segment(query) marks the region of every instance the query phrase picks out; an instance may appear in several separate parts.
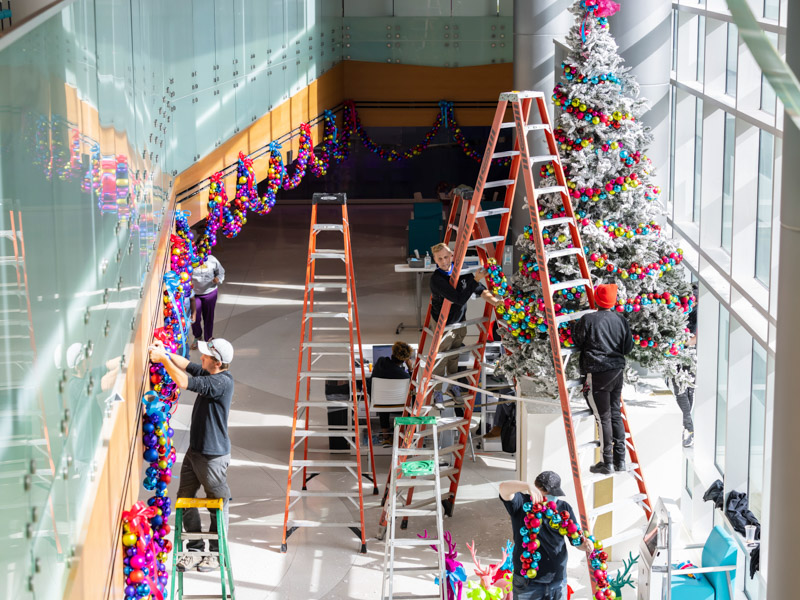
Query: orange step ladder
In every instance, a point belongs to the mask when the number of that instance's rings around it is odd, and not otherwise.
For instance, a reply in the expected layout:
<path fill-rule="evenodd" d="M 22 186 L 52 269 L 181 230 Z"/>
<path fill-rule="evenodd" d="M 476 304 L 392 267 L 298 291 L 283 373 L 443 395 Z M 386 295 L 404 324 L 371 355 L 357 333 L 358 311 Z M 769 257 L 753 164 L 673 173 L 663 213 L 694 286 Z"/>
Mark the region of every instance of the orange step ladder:
<path fill-rule="evenodd" d="M 281 551 L 287 552 L 287 538 L 300 527 L 347 527 L 361 540 L 360 553 L 366 553 L 362 476 L 372 480 L 373 494 L 378 494 L 369 415 L 368 399 L 358 312 L 349 223 L 345 193 L 313 195 L 303 310 L 288 470 L 284 524 Z M 345 499 L 358 509 L 359 517 L 343 520 L 290 518 L 290 512 L 304 498 Z M 357 481 L 357 490 L 308 490 L 309 480 L 322 473 L 342 468 Z M 311 381 L 349 381 L 349 400 L 311 399 Z M 330 407 L 349 411 L 347 425 L 312 426 L 310 415 L 312 408 L 320 408 L 323 415 Z M 362 474 L 362 458 L 359 417 L 359 401 L 364 403 L 371 475 Z M 313 448 L 309 446 L 309 438 L 343 438 L 350 448 L 341 450 Z M 318 249 L 317 238 L 321 233 L 342 233 L 344 247 L 335 249 Z M 317 223 L 319 206 L 341 208 L 341 223 Z M 320 274 L 317 268 L 318 261 L 344 263 L 345 274 Z M 330 300 L 327 294 L 322 301 L 317 296 L 329 292 L 344 294 L 346 300 Z M 302 459 L 295 458 L 295 450 L 302 444 Z M 330 362 L 347 362 L 345 366 L 321 365 Z M 309 458 L 309 453 L 314 455 L 325 454 L 323 458 Z M 302 487 L 295 481 L 302 473 Z M 343 306 L 339 309 L 327 310 L 336 306 Z"/>
<path fill-rule="evenodd" d="M 454 198 L 444 242 L 449 243 L 451 231 L 457 232 L 450 283 L 455 284 L 461 275 L 472 270 L 463 268 L 467 250 L 475 247 L 484 266 L 491 257 L 501 265 L 516 186 L 521 176 L 525 188 L 535 243 L 553 357 L 581 524 L 584 529 L 594 524 L 595 519 L 629 501 L 644 508 L 647 518 L 652 510 L 623 403 L 622 411 L 626 430 L 626 444 L 630 459 L 627 473 L 634 477 L 639 493 L 622 501 L 587 509 L 584 487 L 615 475 L 582 475 L 580 459 L 584 451 L 599 448 L 597 439 L 578 445 L 574 420 L 593 417 L 590 409 L 572 412 L 569 390 L 580 385 L 581 381 L 567 381 L 565 367 L 573 350 L 560 347 L 558 326 L 594 310 L 594 290 L 544 97 L 541 92 L 525 92 L 501 93 L 474 192 Z M 451 303 L 445 299 L 435 328 L 431 329 L 429 307 L 419 347 L 429 344 L 427 354 L 419 353 L 412 377 L 412 387 L 406 413 L 413 416 L 427 415 L 433 408 L 431 399 L 434 386 L 440 381 L 464 380 L 460 385 L 464 402 L 464 417 L 451 424 L 461 432 L 456 446 L 440 449 L 440 456 L 455 455 L 454 466 L 440 472 L 451 481 L 449 492 L 441 500 L 448 515 L 452 517 L 468 439 L 470 421 L 473 411 L 490 323 L 492 307 L 487 304 L 482 317 L 459 325 L 477 325 L 479 330 L 478 342 L 444 353 L 437 352 L 442 336 L 455 325 L 446 326 Z M 585 311 L 555 315 L 553 292 L 584 285 L 589 304 Z M 438 361 L 453 354 L 470 352 L 474 359 L 472 368 L 447 378 L 434 377 L 433 371 Z M 551 282 L 547 262 L 556 257 L 575 259 L 581 277 L 575 280 Z M 542 229 L 566 226 L 573 248 L 546 251 L 542 237 Z M 537 200 L 542 195 L 560 193 L 566 216 L 550 219 L 540 219 Z M 553 163 L 557 185 L 535 188 L 533 176 L 534 164 Z M 503 208 L 481 210 L 483 192 L 493 188 L 505 188 Z M 492 159 L 511 157 L 508 179 L 487 181 Z M 544 134 L 548 149 L 547 155 L 530 156 L 528 136 L 532 131 Z M 497 142 L 503 129 L 513 129 L 515 134 L 512 151 L 496 151 Z M 502 214 L 498 236 L 489 235 L 485 217 Z M 641 533 L 637 528 L 606 540 L 606 546 Z M 416 429 L 412 424 L 404 430 L 404 447 L 410 447 Z M 383 537 L 387 523 L 387 508 L 384 504 L 378 536 Z M 407 507 L 414 507 L 411 488 L 407 492 Z M 513 121 L 503 120 L 509 107 L 513 115 Z"/>

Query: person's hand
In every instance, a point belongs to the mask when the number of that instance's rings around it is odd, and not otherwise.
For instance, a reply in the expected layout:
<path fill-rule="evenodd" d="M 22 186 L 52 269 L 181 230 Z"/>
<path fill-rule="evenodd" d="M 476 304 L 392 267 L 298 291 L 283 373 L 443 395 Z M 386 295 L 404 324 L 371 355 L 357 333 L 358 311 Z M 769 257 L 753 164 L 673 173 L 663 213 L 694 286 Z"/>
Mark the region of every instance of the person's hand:
<path fill-rule="evenodd" d="M 532 503 L 537 504 L 537 503 L 541 504 L 544 500 L 544 496 L 535 486 L 529 485 L 528 490 Z"/>
<path fill-rule="evenodd" d="M 686 346 L 695 346 L 697 342 L 697 337 L 696 335 L 692 335 L 687 342 Z"/>
<path fill-rule="evenodd" d="M 482 267 L 475 272 L 474 277 L 477 281 L 480 281 L 485 278 L 487 271 Z"/>
<path fill-rule="evenodd" d="M 164 345 L 162 341 L 158 339 L 154 339 L 150 347 L 151 348 L 157 348 L 163 350 L 165 349 Z"/>
<path fill-rule="evenodd" d="M 149 347 L 149 357 L 151 362 L 156 363 L 163 363 L 167 358 L 167 354 L 162 344 L 158 346 L 154 344 Z"/>
<path fill-rule="evenodd" d="M 213 282 L 215 285 L 220 283 L 219 277 L 214 277 Z"/>
<path fill-rule="evenodd" d="M 594 551 L 594 544 L 589 538 L 590 533 L 587 531 L 585 531 L 584 534 L 585 537 L 584 542 L 580 547 L 588 553 Z"/>

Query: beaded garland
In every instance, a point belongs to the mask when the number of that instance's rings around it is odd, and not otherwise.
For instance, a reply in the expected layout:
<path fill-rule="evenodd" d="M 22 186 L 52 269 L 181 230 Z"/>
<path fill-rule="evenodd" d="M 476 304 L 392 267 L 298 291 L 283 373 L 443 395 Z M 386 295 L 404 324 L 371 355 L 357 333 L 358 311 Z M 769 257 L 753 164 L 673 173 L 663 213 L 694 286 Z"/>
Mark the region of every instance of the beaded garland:
<path fill-rule="evenodd" d="M 556 85 L 552 98 L 554 105 L 564 111 L 573 115 L 576 119 L 589 122 L 595 125 L 601 124 L 610 126 L 616 129 L 620 129 L 623 121 L 636 121 L 635 117 L 629 113 L 623 113 L 619 111 L 615 111 L 609 115 L 596 108 L 589 106 L 579 98 L 569 98 L 566 92 L 562 91 L 562 83 Z"/>
<path fill-rule="evenodd" d="M 509 293 L 509 286 L 508 281 L 502 269 L 494 258 L 491 258 L 487 260 L 486 266 L 487 276 L 486 280 L 488 289 L 493 295 L 501 298 L 506 297 Z"/>

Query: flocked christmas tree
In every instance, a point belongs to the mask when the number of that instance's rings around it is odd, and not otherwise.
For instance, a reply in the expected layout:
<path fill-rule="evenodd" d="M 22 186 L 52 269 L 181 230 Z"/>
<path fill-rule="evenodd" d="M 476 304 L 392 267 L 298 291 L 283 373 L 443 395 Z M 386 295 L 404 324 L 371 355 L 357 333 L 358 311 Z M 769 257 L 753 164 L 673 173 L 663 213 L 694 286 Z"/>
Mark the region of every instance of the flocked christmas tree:
<path fill-rule="evenodd" d="M 570 9 L 577 19 L 567 38 L 570 49 L 567 61 L 562 64 L 563 78 L 552 94 L 556 113 L 555 134 L 594 285 L 615 282 L 619 288 L 617 311 L 628 317 L 636 346 L 629 359 L 678 379 L 684 386 L 691 378 L 681 365 L 694 369 L 693 350 L 684 347 L 689 337 L 686 318 L 696 302 L 681 265 L 682 252 L 661 228 L 664 214 L 650 161 L 644 153 L 652 140 L 651 132 L 638 118 L 648 109 L 634 78 L 629 75 L 610 32 L 607 18 L 620 7 L 609 0 L 577 0 Z M 516 244 L 523 254 L 499 316 L 512 328 L 502 334 L 512 352 L 501 360 L 499 370 L 514 378 L 525 374 L 533 378 L 536 393 L 555 397 L 557 391 L 531 230 L 528 226 Z M 582 288 L 572 288 L 555 293 L 556 315 L 586 308 L 586 294 Z M 549 261 L 551 280 L 558 281 L 580 278 L 576 261 L 568 256 Z M 539 217 L 553 218 L 564 215 L 559 194 L 552 194 L 539 197 Z M 572 246 L 565 229 L 542 230 L 545 245 L 550 249 Z M 542 166 L 537 187 L 556 185 L 551 163 Z M 564 348 L 572 345 L 570 321 L 562 324 L 559 332 Z M 569 361 L 568 378 L 576 377 L 577 361 Z"/>

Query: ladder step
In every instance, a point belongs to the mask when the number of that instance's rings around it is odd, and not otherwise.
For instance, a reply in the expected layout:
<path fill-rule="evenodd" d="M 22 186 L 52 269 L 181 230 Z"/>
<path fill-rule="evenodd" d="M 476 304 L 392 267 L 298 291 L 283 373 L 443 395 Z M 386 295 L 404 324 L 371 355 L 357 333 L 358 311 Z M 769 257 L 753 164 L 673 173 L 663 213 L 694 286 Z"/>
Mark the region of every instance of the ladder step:
<path fill-rule="evenodd" d="M 434 449 L 416 448 L 398 448 L 397 452 L 399 456 L 421 457 L 419 458 L 430 457 L 434 455 Z M 439 456 L 441 457 L 452 454 L 464 448 L 464 445 L 460 444 L 455 444 L 439 450 Z"/>
<path fill-rule="evenodd" d="M 349 313 L 323 311 L 321 312 L 310 312 L 306 313 L 305 317 L 306 319 L 315 318 L 338 318 L 349 319 Z"/>
<path fill-rule="evenodd" d="M 437 543 L 437 540 L 433 539 L 405 538 L 398 538 L 391 540 L 389 540 L 386 542 L 394 546 L 403 546 L 401 547 L 410 546 L 425 546 Z M 434 598 L 440 598 L 437 594 Z M 396 594 L 393 598 L 397 598 Z M 416 596 L 410 596 L 413 597 L 418 597 Z"/>
<path fill-rule="evenodd" d="M 219 539 L 218 534 L 214 533 L 193 533 L 181 532 L 181 540 L 196 540 L 215 539 Z"/>
<path fill-rule="evenodd" d="M 337 461 L 333 460 L 315 460 L 293 460 L 292 465 L 294 467 L 318 467 L 322 468 L 355 467 L 359 464 L 356 461 L 346 460 Z"/>
<path fill-rule="evenodd" d="M 492 236 L 485 238 L 481 238 L 470 240 L 468 243 L 468 247 L 473 247 L 492 243 L 504 240 L 506 236 L 497 235 L 499 236 Z"/>
<path fill-rule="evenodd" d="M 313 331 L 348 331 L 351 329 L 348 327 L 339 327 L 321 326 L 317 326 L 312 326 Z"/>
<path fill-rule="evenodd" d="M 393 570 L 395 573 L 400 572 L 433 572 L 438 573 L 439 567 L 436 565 L 418 565 L 413 566 L 393 567 Z M 424 596 L 427 598 L 440 598 L 437 594 L 436 596 Z M 399 595 L 393 595 L 393 598 L 399 598 Z M 414 598 L 418 598 L 421 596 L 411 596 Z M 396 514 L 398 514 L 400 509 L 399 508 Z"/>
<path fill-rule="evenodd" d="M 475 345 L 464 346 L 451 350 L 443 352 L 437 353 L 437 360 L 448 357 L 453 356 L 459 355 L 483 348 L 485 346 L 481 344 L 473 344 Z"/>
<path fill-rule="evenodd" d="M 395 511 L 395 516 L 436 516 L 437 512 L 436 509 L 425 509 L 403 508 L 397 508 Z M 397 571 L 397 568 L 394 569 Z"/>
<path fill-rule="evenodd" d="M 554 161 L 558 160 L 559 157 L 556 155 L 536 155 L 530 157 L 530 164 L 538 163 Z"/>
<path fill-rule="evenodd" d="M 325 351 L 315 352 L 311 351 L 311 356 L 316 356 L 320 357 L 325 356 L 350 356 L 350 352 L 333 352 Z"/>
<path fill-rule="evenodd" d="M 491 182 L 486 182 L 484 185 L 484 189 L 489 189 L 499 187 L 506 187 L 514 184 L 517 181 L 514 179 L 507 179 L 503 180 L 499 180 Z"/>
<path fill-rule="evenodd" d="M 534 193 L 537 197 L 541 195 L 553 193 L 568 193 L 566 186 L 545 186 L 547 187 L 538 188 L 534 189 Z"/>
<path fill-rule="evenodd" d="M 497 208 L 485 210 L 478 211 L 476 214 L 476 218 L 480 218 L 502 214 L 510 212 L 510 208 L 501 207 L 503 208 Z M 455 226 L 454 229 L 458 229 Z"/>
<path fill-rule="evenodd" d="M 342 491 L 321 491 L 299 490 L 290 490 L 289 495 L 293 497 L 320 497 L 335 498 L 340 497 L 344 498 L 349 497 L 359 497 L 359 491 L 350 491 L 346 492 Z"/>
<path fill-rule="evenodd" d="M 356 436 L 355 432 L 347 429 L 339 430 L 335 430 L 311 429 L 307 430 L 298 428 L 295 432 L 295 437 L 354 437 Z"/>
<path fill-rule="evenodd" d="M 582 252 L 581 248 L 563 248 L 565 249 L 551 250 L 545 250 L 546 259 L 548 260 L 559 257 L 571 255 L 580 255 Z"/>
<path fill-rule="evenodd" d="M 343 225 L 339 224 L 313 224 L 313 231 L 343 231 Z"/>
<path fill-rule="evenodd" d="M 551 293 L 559 290 L 568 289 L 573 287 L 586 286 L 592 286 L 592 282 L 588 279 L 580 278 L 581 279 L 569 280 L 555 283 L 551 283 L 550 286 Z"/>
<path fill-rule="evenodd" d="M 587 486 L 607 479 L 612 478 L 616 475 L 626 474 L 631 472 L 638 468 L 638 463 L 628 463 L 624 472 L 613 472 L 607 475 L 603 474 L 598 474 L 592 473 L 586 476 L 582 477 L 582 485 Z"/>
<path fill-rule="evenodd" d="M 312 341 L 308 342 L 303 342 L 303 348 L 345 348 L 349 349 L 351 346 L 349 342 L 321 342 Z"/>
<path fill-rule="evenodd" d="M 526 126 L 526 132 L 537 130 L 544 130 L 548 128 L 546 124 L 531 124 Z M 513 128 L 517 127 L 515 122 L 503 122 L 500 127 L 502 129 Z"/>
<path fill-rule="evenodd" d="M 315 275 L 315 280 L 345 280 L 347 279 L 347 275 Z"/>
<path fill-rule="evenodd" d="M 297 404 L 298 407 L 318 407 L 322 408 L 333 407 L 337 407 L 352 408 L 353 404 L 351 401 L 341 400 L 332 400 L 328 401 L 298 401 Z"/>
<path fill-rule="evenodd" d="M 442 597 L 438 594 L 428 595 L 404 594 L 392 594 L 392 600 L 422 600 L 439 599 Z M 398 569 L 395 569 L 396 572 Z"/>
<path fill-rule="evenodd" d="M 619 508 L 628 507 L 632 503 L 641 504 L 641 502 L 647 498 L 647 495 L 643 493 L 639 493 L 610 503 L 602 506 L 588 509 L 588 516 L 591 518 L 610 512 Z"/>
<path fill-rule="evenodd" d="M 492 154 L 492 159 L 509 157 L 520 156 L 520 150 L 512 150 L 510 151 L 506 151 L 496 152 Z"/>
<path fill-rule="evenodd" d="M 419 477 L 414 479 L 406 478 L 400 478 L 396 480 L 395 485 L 396 488 L 405 488 L 430 486 L 434 486 L 437 482 L 433 479 L 426 479 Z"/>
<path fill-rule="evenodd" d="M 446 326 L 443 330 L 444 333 L 460 327 L 467 327 L 473 325 L 478 325 L 489 322 L 490 318 L 479 317 L 481 318 L 472 319 L 468 320 L 458 323 L 454 323 Z M 429 335 L 433 335 L 433 329 L 426 327 L 424 329 Z M 466 271 L 462 269 L 462 274 Z"/>
<path fill-rule="evenodd" d="M 603 540 L 604 550 L 618 543 L 639 537 L 640 537 L 644 534 L 644 530 L 642 528 L 634 527 L 634 528 L 626 530 Z"/>
<path fill-rule="evenodd" d="M 298 375 L 302 378 L 306 378 L 328 380 L 332 380 L 351 379 L 353 373 L 349 372 L 314 371 L 301 371 Z"/>
<path fill-rule="evenodd" d="M 584 452 L 588 450 L 599 448 L 600 444 L 599 440 L 594 440 L 582 443 L 577 445 L 576 450 L 580 453 Z"/>
<path fill-rule="evenodd" d="M 575 220 L 574 217 L 558 217 L 550 219 L 540 219 L 539 222 L 541 228 L 543 229 L 554 225 L 565 224 L 575 224 Z"/>
<path fill-rule="evenodd" d="M 437 426 L 438 433 L 449 430 L 458 429 L 467 426 L 467 428 L 470 424 L 467 420 L 456 417 L 455 418 L 445 419 L 439 419 Z M 428 437 L 433 435 L 433 427 L 420 432 L 415 432 L 415 438 L 424 437 Z"/>
<path fill-rule="evenodd" d="M 333 522 L 327 521 L 323 522 L 319 521 L 303 520 L 288 520 L 287 527 L 307 527 L 311 528 L 322 527 L 352 527 L 361 528 L 361 522 Z"/>
<path fill-rule="evenodd" d="M 345 257 L 344 253 L 332 252 L 313 252 L 310 256 L 311 260 L 322 259 L 336 259 L 344 261 Z"/>
<path fill-rule="evenodd" d="M 314 290 L 325 291 L 329 289 L 337 289 L 342 291 L 342 292 L 346 291 L 347 285 L 346 283 L 310 283 L 308 287 L 309 290 Z"/>
<path fill-rule="evenodd" d="M 587 309 L 585 310 L 577 311 L 570 313 L 556 316 L 555 321 L 557 325 L 566 322 L 578 320 L 585 315 L 590 314 L 597 311 L 594 309 Z"/>

